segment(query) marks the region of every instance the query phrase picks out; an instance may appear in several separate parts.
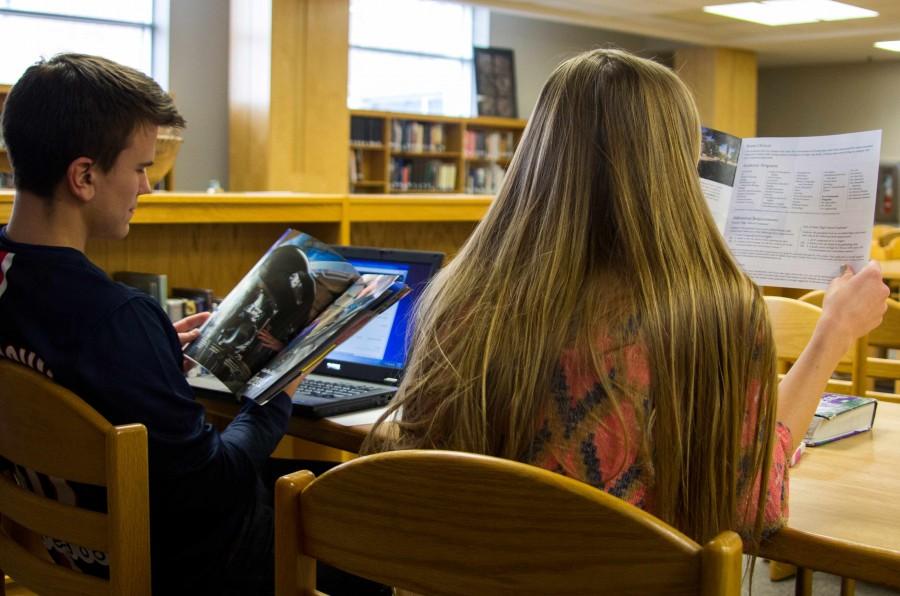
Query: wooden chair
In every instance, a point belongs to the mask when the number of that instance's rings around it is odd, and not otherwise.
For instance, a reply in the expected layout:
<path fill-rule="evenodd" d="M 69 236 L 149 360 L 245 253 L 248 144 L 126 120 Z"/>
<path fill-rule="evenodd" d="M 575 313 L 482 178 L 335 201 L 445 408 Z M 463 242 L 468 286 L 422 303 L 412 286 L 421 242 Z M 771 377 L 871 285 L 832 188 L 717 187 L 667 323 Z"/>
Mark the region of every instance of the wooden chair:
<path fill-rule="evenodd" d="M 742 540 L 729 530 L 702 546 L 651 515 L 587 484 L 529 465 L 491 457 L 456 452 L 412 450 L 371 455 L 347 462 L 316 479 L 306 470 L 280 478 L 276 487 L 276 596 L 315 594 L 315 560 L 321 561 L 357 575 L 402 589 L 430 595 L 507 594 L 672 594 L 739 595 Z"/>
<path fill-rule="evenodd" d="M 778 364 L 778 372 L 782 376 L 797 358 L 809 342 L 822 311 L 821 307 L 801 300 L 772 296 L 765 296 L 776 348 Z M 842 358 L 835 372 L 849 374 L 851 380 L 829 379 L 826 391 L 857 395 L 865 395 L 866 387 L 866 338 L 862 337 Z"/>
<path fill-rule="evenodd" d="M 889 224 L 874 224 L 872 234 L 872 239 L 876 241 L 886 234 L 893 232 L 900 231 L 900 227 L 899 229 L 898 226 Z"/>
<path fill-rule="evenodd" d="M 897 225 L 891 224 L 886 224 L 881 223 L 877 224 L 874 224 L 873 227 L 872 237 L 876 239 L 889 232 L 900 230 Z"/>
<path fill-rule="evenodd" d="M 64 504 L 19 487 L 9 475 L 0 473 L 0 568 L 21 585 L 40 594 L 113 594 L 150 595 L 149 508 L 147 436 L 144 425 L 113 426 L 74 394 L 35 371 L 0 358 L 0 458 L 48 476 L 107 487 L 108 513 L 99 513 Z M 42 535 L 106 553 L 110 564 L 110 577 L 108 581 L 54 564 L 39 543 Z"/>
<path fill-rule="evenodd" d="M 875 397 L 885 401 L 900 402 L 900 360 L 886 357 L 888 349 L 900 349 L 900 302 L 888 297 L 887 302 L 887 309 L 882 323 L 868 334 L 867 339 L 868 344 L 866 374 L 871 379 L 886 379 L 894 381 L 894 389 L 893 393 L 882 392 L 869 388 L 867 383 L 866 396 Z M 821 307 L 824 297 L 824 291 L 818 290 L 802 295 L 799 300 Z M 871 348 L 876 350 L 873 355 Z"/>
<path fill-rule="evenodd" d="M 900 259 L 900 232 L 896 233 L 891 233 L 891 240 L 887 243 L 881 243 L 884 251 L 885 259 Z"/>
<path fill-rule="evenodd" d="M 892 242 L 897 238 L 900 237 L 900 228 L 895 227 L 889 230 L 880 231 L 877 237 L 878 242 L 884 247 L 888 246 Z M 873 238 L 875 238 L 875 234 L 873 229 Z"/>
<path fill-rule="evenodd" d="M 821 307 L 824 291 L 819 297 L 812 292 L 802 296 L 799 300 L 781 297 L 765 296 L 776 348 L 779 375 L 783 376 L 789 366 L 796 360 L 811 338 L 816 325 L 822 312 Z M 863 337 L 844 355 L 835 372 L 850 374 L 850 380 L 830 379 L 826 387 L 827 391 L 858 395 L 866 395 L 867 353 L 867 339 Z M 775 581 L 797 575 L 796 586 L 798 594 L 810 589 L 812 581 L 811 571 L 807 569 L 798 569 L 791 565 L 772 560 L 770 568 L 770 578 Z M 855 583 L 852 579 L 842 578 L 841 596 L 853 596 L 855 589 Z"/>

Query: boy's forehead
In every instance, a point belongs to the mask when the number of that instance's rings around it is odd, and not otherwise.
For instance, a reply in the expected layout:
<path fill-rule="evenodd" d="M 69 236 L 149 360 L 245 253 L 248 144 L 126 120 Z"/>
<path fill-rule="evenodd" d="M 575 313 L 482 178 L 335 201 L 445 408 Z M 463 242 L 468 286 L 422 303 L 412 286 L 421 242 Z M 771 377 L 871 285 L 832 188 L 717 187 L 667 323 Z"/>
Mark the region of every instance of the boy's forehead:
<path fill-rule="evenodd" d="M 139 124 L 134 129 L 129 136 L 127 146 L 129 147 L 133 146 L 139 142 L 151 139 L 155 140 L 158 134 L 159 127 L 154 124 Z"/>
<path fill-rule="evenodd" d="M 155 125 L 139 125 L 130 133 L 123 151 L 134 150 L 141 151 L 155 146 L 156 139 L 158 132 L 158 127 Z"/>

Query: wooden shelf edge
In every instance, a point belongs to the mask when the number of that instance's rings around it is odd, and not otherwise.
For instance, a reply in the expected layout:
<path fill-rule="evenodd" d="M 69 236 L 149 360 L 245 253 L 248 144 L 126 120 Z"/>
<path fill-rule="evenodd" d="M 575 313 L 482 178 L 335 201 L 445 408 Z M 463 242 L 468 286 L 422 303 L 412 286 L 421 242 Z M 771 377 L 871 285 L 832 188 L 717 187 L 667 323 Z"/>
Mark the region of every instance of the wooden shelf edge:
<path fill-rule="evenodd" d="M 488 196 L 454 195 L 447 196 L 419 195 L 352 197 L 347 202 L 347 216 L 349 223 L 385 222 L 389 223 L 418 222 L 440 222 L 444 221 L 467 222 L 476 222 L 481 220 L 492 202 L 493 198 Z"/>
<path fill-rule="evenodd" d="M 390 152 L 390 157 L 405 158 L 424 158 L 447 159 L 457 159 L 462 156 L 462 152 L 446 151 L 401 151 L 392 149 Z"/>
<path fill-rule="evenodd" d="M 434 115 L 384 111 L 351 109 L 350 116 L 368 117 L 384 119 L 407 120 L 427 122 L 460 123 L 478 127 L 524 129 L 527 123 L 526 119 L 489 116 L 477 116 L 471 117 Z"/>
<path fill-rule="evenodd" d="M 156 224 L 182 225 L 191 224 L 289 223 L 296 222 L 347 224 L 367 222 L 404 222 L 479 221 L 493 201 L 493 196 L 422 192 L 403 194 L 377 194 L 309 195 L 297 193 L 233 193 L 210 195 L 203 193 L 161 193 L 141 197 L 138 209 L 132 222 L 137 225 Z M 8 221 L 12 206 L 13 192 L 0 190 L 0 222 Z"/>

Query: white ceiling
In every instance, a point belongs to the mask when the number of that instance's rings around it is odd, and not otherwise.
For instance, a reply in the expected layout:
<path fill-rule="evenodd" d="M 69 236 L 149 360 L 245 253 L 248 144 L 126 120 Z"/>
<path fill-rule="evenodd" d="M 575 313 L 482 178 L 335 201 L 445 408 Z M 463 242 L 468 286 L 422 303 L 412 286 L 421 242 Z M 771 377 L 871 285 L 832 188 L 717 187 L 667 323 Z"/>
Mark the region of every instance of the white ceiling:
<path fill-rule="evenodd" d="M 474 0 L 478 4 L 488 5 L 497 9 L 595 27 L 672 40 L 692 44 L 749 49 L 757 52 L 761 66 L 773 65 L 862 62 L 870 60 L 900 60 L 900 54 L 872 47 L 875 41 L 900 39 L 900 0 L 844 0 L 840 1 L 879 12 L 879 16 L 864 19 L 771 27 L 704 13 L 702 7 L 708 4 L 725 4 L 740 0 L 510 0 Z"/>

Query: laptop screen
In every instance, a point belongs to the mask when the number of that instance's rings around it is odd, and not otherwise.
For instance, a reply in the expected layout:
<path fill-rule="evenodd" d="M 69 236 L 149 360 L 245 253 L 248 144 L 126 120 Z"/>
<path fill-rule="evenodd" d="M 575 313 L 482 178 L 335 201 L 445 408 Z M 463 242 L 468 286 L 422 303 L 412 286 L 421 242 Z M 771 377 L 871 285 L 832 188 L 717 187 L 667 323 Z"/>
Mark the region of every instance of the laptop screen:
<path fill-rule="evenodd" d="M 400 280 L 411 288 L 411 292 L 392 307 L 371 321 L 359 331 L 332 351 L 317 369 L 317 373 L 376 381 L 393 382 L 405 366 L 412 323 L 414 305 L 429 280 L 440 265 L 443 256 L 439 253 L 373 249 L 354 247 L 337 247 L 338 251 L 361 273 L 397 274 Z"/>

